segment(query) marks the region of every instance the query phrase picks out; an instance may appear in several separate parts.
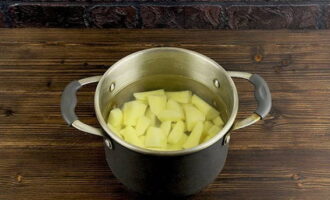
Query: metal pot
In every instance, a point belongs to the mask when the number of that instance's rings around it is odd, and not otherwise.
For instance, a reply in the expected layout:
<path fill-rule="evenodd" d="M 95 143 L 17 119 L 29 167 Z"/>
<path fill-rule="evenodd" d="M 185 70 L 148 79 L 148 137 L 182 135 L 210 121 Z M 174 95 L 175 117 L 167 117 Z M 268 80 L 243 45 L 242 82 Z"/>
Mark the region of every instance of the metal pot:
<path fill-rule="evenodd" d="M 144 50 L 126 56 L 114 64 L 101 76 L 96 76 L 74 81 L 67 85 L 62 95 L 61 104 L 62 116 L 68 124 L 82 131 L 103 137 L 105 145 L 106 160 L 113 173 L 125 186 L 134 191 L 147 195 L 161 195 L 182 196 L 194 194 L 212 182 L 223 168 L 227 155 L 231 131 L 253 124 L 267 115 L 271 107 L 271 95 L 267 84 L 259 75 L 242 72 L 227 71 L 211 59 L 196 52 L 184 49 L 164 47 Z M 212 139 L 194 148 L 177 151 L 155 151 L 141 148 L 130 144 L 121 139 L 108 128 L 106 124 L 108 114 L 111 108 L 116 105 L 120 105 L 130 99 L 133 92 L 149 90 L 160 88 L 167 90 L 181 90 L 188 89 L 205 99 L 219 110 L 226 123 L 223 129 Z M 81 122 L 75 114 L 76 98 L 76 92 L 81 86 L 98 81 L 94 99 L 96 115 L 101 126 L 102 130 L 90 126 Z M 232 77 L 247 79 L 255 86 L 255 95 L 258 105 L 256 111 L 244 120 L 235 121 L 238 109 L 239 101 L 237 91 Z"/>

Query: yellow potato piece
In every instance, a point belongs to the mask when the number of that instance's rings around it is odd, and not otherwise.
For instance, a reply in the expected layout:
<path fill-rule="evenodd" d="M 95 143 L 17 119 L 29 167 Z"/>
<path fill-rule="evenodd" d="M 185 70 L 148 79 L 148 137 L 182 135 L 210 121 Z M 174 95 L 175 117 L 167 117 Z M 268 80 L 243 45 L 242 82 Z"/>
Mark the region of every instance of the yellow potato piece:
<path fill-rule="evenodd" d="M 156 148 L 150 147 L 146 147 L 146 149 L 157 151 L 169 151 L 165 148 Z"/>
<path fill-rule="evenodd" d="M 121 134 L 121 129 L 119 127 L 115 127 L 113 126 L 109 123 L 107 123 L 108 128 L 114 133 L 118 136 L 123 139 L 123 136 Z"/>
<path fill-rule="evenodd" d="M 158 114 L 158 116 L 159 120 L 163 122 L 166 121 L 179 121 L 183 119 L 183 116 L 179 113 L 173 110 L 164 110 L 162 111 Z"/>
<path fill-rule="evenodd" d="M 139 117 L 143 116 L 147 107 L 146 105 L 140 102 L 136 101 L 132 101 L 125 103 L 123 107 L 123 124 L 126 126 L 135 126 Z"/>
<path fill-rule="evenodd" d="M 215 125 L 214 125 L 208 130 L 207 134 L 213 136 L 220 132 L 221 130 L 221 128 Z"/>
<path fill-rule="evenodd" d="M 183 148 L 188 149 L 186 148 L 191 148 L 196 146 L 199 145 L 201 136 L 202 136 L 203 130 L 203 122 L 197 122 L 193 129 L 191 133 L 184 144 L 183 143 Z"/>
<path fill-rule="evenodd" d="M 149 127 L 146 134 L 145 141 L 145 146 L 149 148 L 166 148 L 167 142 L 167 138 L 165 134 L 163 133 L 162 129 L 155 127 Z"/>
<path fill-rule="evenodd" d="M 143 145 L 144 147 L 145 145 L 144 146 L 145 142 L 145 138 L 146 136 L 145 135 L 141 135 L 140 137 L 139 135 L 139 138 L 141 142 Z"/>
<path fill-rule="evenodd" d="M 184 134 L 184 123 L 182 121 L 178 121 L 174 126 L 170 133 L 168 137 L 168 143 L 170 144 L 174 144 L 178 143 L 178 142 L 183 134 Z"/>
<path fill-rule="evenodd" d="M 167 145 L 167 149 L 172 150 L 179 150 L 183 149 L 183 145 L 186 141 L 188 137 L 186 134 L 183 134 L 179 140 L 176 144 L 169 144 Z"/>
<path fill-rule="evenodd" d="M 123 115 L 122 111 L 118 108 L 114 108 L 116 109 L 111 110 L 109 114 L 108 120 L 108 124 L 110 124 L 115 127 L 121 127 L 123 119 Z"/>
<path fill-rule="evenodd" d="M 181 145 L 182 146 L 185 142 L 188 137 L 188 135 L 184 133 L 180 138 L 178 142 L 178 143 L 175 144 L 177 145 Z"/>
<path fill-rule="evenodd" d="M 162 89 L 158 90 L 156 90 L 143 92 L 135 93 L 133 95 L 137 100 L 146 101 L 147 101 L 147 97 L 151 95 L 165 95 L 165 91 Z"/>
<path fill-rule="evenodd" d="M 209 129 L 213 126 L 213 123 L 210 121 L 205 121 L 204 124 L 204 128 L 203 132 L 206 133 L 207 133 Z"/>
<path fill-rule="evenodd" d="M 143 135 L 144 135 L 147 129 L 150 125 L 151 120 L 147 117 L 145 116 L 143 116 L 139 118 L 137 122 L 136 128 L 136 132 L 138 136 Z"/>
<path fill-rule="evenodd" d="M 171 128 L 171 121 L 166 121 L 162 122 L 160 127 L 165 135 L 168 136 L 170 132 Z"/>
<path fill-rule="evenodd" d="M 222 127 L 219 127 L 215 125 L 213 125 L 208 131 L 203 140 L 203 142 L 205 142 L 209 140 L 219 133 L 221 131 Z"/>
<path fill-rule="evenodd" d="M 175 101 L 171 99 L 170 98 L 167 102 L 166 107 L 167 110 L 172 110 L 178 113 L 179 115 L 180 113 L 181 118 L 184 119 L 184 113 L 183 109 L 181 105 Z"/>
<path fill-rule="evenodd" d="M 196 95 L 193 95 L 191 100 L 192 104 L 198 108 L 206 117 L 207 120 L 211 120 L 217 117 L 220 113 L 214 108 L 207 103 L 202 99 Z"/>
<path fill-rule="evenodd" d="M 127 127 L 120 132 L 123 134 L 125 141 L 126 141 L 131 144 L 141 147 L 144 147 L 143 143 L 140 140 L 136 133 L 136 131 L 133 127 L 129 126 Z"/>
<path fill-rule="evenodd" d="M 150 120 L 150 126 L 155 126 L 156 124 L 157 118 L 156 120 L 156 115 L 155 114 L 151 112 L 150 108 L 147 108 L 146 114 L 146 118 L 147 116 Z"/>
<path fill-rule="evenodd" d="M 187 131 L 191 131 L 197 122 L 203 122 L 205 119 L 205 115 L 195 107 L 191 105 L 187 104 L 188 105 L 184 105 L 184 108 L 186 120 Z"/>
<path fill-rule="evenodd" d="M 172 99 L 176 101 L 176 102 L 183 103 L 189 103 L 191 102 L 191 98 L 192 92 L 190 91 L 178 91 L 176 92 L 166 92 L 166 96 L 170 99 Z"/>
<path fill-rule="evenodd" d="M 147 97 L 151 112 L 153 112 L 156 116 L 162 111 L 166 108 L 166 103 L 167 101 L 166 96 L 161 96 L 163 95 L 159 96 L 151 95 Z"/>
<path fill-rule="evenodd" d="M 208 141 L 209 140 L 215 136 L 213 135 L 208 135 L 208 136 L 204 138 L 203 143 Z"/>
<path fill-rule="evenodd" d="M 184 123 L 184 132 L 188 132 L 187 129 L 187 125 L 185 121 L 184 120 L 186 119 L 182 120 Z M 176 123 L 172 123 L 171 129 L 172 128 L 174 128 L 175 124 Z"/>
<path fill-rule="evenodd" d="M 224 125 L 224 123 L 221 117 L 219 116 L 217 117 L 212 120 L 215 125 L 219 126 L 219 127 Z"/>

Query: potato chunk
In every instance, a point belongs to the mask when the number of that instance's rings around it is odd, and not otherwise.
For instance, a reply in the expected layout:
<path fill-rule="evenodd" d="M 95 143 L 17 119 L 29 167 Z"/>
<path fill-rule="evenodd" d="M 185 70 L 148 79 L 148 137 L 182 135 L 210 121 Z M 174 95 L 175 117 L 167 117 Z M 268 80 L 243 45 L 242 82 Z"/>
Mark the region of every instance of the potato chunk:
<path fill-rule="evenodd" d="M 146 147 L 155 148 L 166 148 L 167 143 L 167 139 L 165 135 L 162 130 L 162 129 L 155 127 L 149 127 L 149 128 L 146 135 L 145 140 L 145 145 Z"/>
<path fill-rule="evenodd" d="M 167 145 L 167 149 L 170 150 L 174 151 L 183 149 L 183 145 L 186 141 L 188 137 L 186 134 L 183 134 L 179 140 L 176 144 L 169 144 Z"/>
<path fill-rule="evenodd" d="M 209 130 L 207 133 L 208 135 L 212 135 L 213 136 L 220 132 L 221 130 L 221 128 L 215 125 L 213 125 Z"/>
<path fill-rule="evenodd" d="M 147 129 L 150 125 L 151 120 L 147 117 L 143 116 L 139 118 L 137 122 L 136 128 L 136 132 L 138 136 L 144 135 Z"/>
<path fill-rule="evenodd" d="M 163 122 L 165 121 L 169 121 L 173 122 L 183 120 L 183 116 L 179 113 L 173 110 L 165 110 L 161 111 L 158 115 L 159 120 Z"/>
<path fill-rule="evenodd" d="M 121 132 L 124 137 L 126 141 L 132 144 L 140 147 L 144 147 L 143 143 L 140 140 L 136 133 L 136 131 L 133 127 L 129 126 L 127 127 L 121 131 Z"/>
<path fill-rule="evenodd" d="M 182 121 L 178 121 L 174 126 L 168 137 L 168 143 L 170 144 L 174 144 L 178 143 L 178 142 L 183 134 L 184 134 L 184 123 Z"/>
<path fill-rule="evenodd" d="M 208 131 L 204 139 L 203 138 L 203 142 L 205 142 L 209 140 L 219 133 L 221 130 L 221 128 L 215 125 L 213 125 Z"/>
<path fill-rule="evenodd" d="M 170 99 L 172 99 L 176 101 L 176 102 L 183 103 L 190 103 L 191 101 L 192 92 L 190 91 L 180 91 L 176 92 L 166 92 L 166 96 Z"/>
<path fill-rule="evenodd" d="M 212 120 L 218 116 L 219 116 L 219 112 L 207 103 L 202 99 L 196 95 L 193 95 L 191 101 L 194 106 L 195 106 L 205 115 L 207 120 Z"/>
<path fill-rule="evenodd" d="M 193 129 L 191 133 L 184 144 L 183 143 L 183 148 L 188 149 L 186 148 L 191 148 L 196 146 L 200 143 L 200 139 L 202 135 L 203 129 L 203 122 L 197 122 Z"/>
<path fill-rule="evenodd" d="M 121 127 L 123 119 L 123 115 L 122 111 L 118 108 L 114 108 L 116 109 L 111 110 L 108 118 L 108 124 L 110 124 L 114 127 Z"/>
<path fill-rule="evenodd" d="M 156 115 L 152 112 L 151 112 L 150 108 L 147 108 L 146 114 L 146 118 L 147 116 L 150 120 L 150 126 L 155 126 L 156 124 L 157 118 L 156 120 Z"/>
<path fill-rule="evenodd" d="M 124 104 L 123 111 L 124 116 L 123 121 L 124 125 L 127 126 L 135 126 L 139 117 L 143 116 L 147 107 L 146 105 L 140 102 L 136 101 L 131 101 L 129 102 Z"/>
<path fill-rule="evenodd" d="M 109 122 L 107 125 L 110 130 L 118 136 L 123 139 L 123 137 L 120 132 L 122 130 L 118 127 L 116 127 L 112 126 Z"/>
<path fill-rule="evenodd" d="M 181 119 L 184 119 L 184 113 L 183 109 L 181 105 L 175 101 L 171 99 L 170 98 L 167 102 L 166 107 L 167 110 L 172 110 L 176 112 L 180 115 Z"/>
<path fill-rule="evenodd" d="M 135 99 L 143 101 L 147 101 L 147 97 L 151 95 L 165 95 L 165 91 L 162 89 L 158 90 L 156 90 L 144 92 L 135 93 L 132 95 L 136 98 Z"/>
<path fill-rule="evenodd" d="M 221 117 L 219 116 L 218 116 L 212 120 L 215 125 L 219 126 L 219 127 L 224 125 L 224 123 Z"/>
<path fill-rule="evenodd" d="M 166 121 L 162 122 L 160 127 L 165 135 L 168 136 L 170 132 L 171 128 L 171 121 Z"/>
<path fill-rule="evenodd" d="M 152 95 L 148 96 L 148 103 L 150 107 L 152 113 L 153 112 L 157 117 L 158 115 L 158 114 L 166 108 L 166 100 L 167 102 L 166 96 L 159 96 Z"/>
<path fill-rule="evenodd" d="M 145 146 L 145 137 L 147 136 L 143 135 L 141 136 L 139 136 L 139 138 L 143 146 Z"/>
<path fill-rule="evenodd" d="M 201 121 L 202 123 L 205 119 L 205 115 L 195 107 L 191 105 L 187 104 L 188 105 L 184 105 L 184 108 L 186 120 L 187 131 L 192 131 L 192 130 L 196 123 Z"/>
<path fill-rule="evenodd" d="M 213 123 L 210 121 L 205 121 L 204 123 L 204 127 L 203 125 L 204 129 L 203 132 L 206 133 L 207 133 L 209 129 L 213 126 Z"/>

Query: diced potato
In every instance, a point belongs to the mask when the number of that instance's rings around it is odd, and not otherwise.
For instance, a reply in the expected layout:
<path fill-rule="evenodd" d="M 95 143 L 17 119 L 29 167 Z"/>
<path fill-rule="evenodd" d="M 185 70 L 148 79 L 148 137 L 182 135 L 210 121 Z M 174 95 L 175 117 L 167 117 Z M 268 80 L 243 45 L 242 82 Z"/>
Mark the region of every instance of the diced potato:
<path fill-rule="evenodd" d="M 203 125 L 203 131 L 200 141 L 204 141 L 204 139 L 208 136 L 208 132 L 209 130 L 213 125 L 214 124 L 210 121 L 205 121 Z"/>
<path fill-rule="evenodd" d="M 137 101 L 132 101 L 125 103 L 123 107 L 123 121 L 124 125 L 129 126 L 135 126 L 139 117 L 143 116 L 147 107 L 146 105 Z"/>
<path fill-rule="evenodd" d="M 148 104 L 147 100 L 143 101 L 144 100 L 135 100 L 135 101 L 143 104 L 148 105 Z"/>
<path fill-rule="evenodd" d="M 186 141 L 188 137 L 186 134 L 183 134 L 179 140 L 176 144 L 169 144 L 167 147 L 167 149 L 172 150 L 180 150 L 184 148 L 182 147 L 183 145 Z"/>
<path fill-rule="evenodd" d="M 139 135 L 139 138 L 141 142 L 143 145 L 144 147 L 145 145 L 144 146 L 145 142 L 145 138 L 146 136 L 145 135 L 141 135 L 140 137 Z"/>
<path fill-rule="evenodd" d="M 152 95 L 148 96 L 148 103 L 152 112 L 153 112 L 157 117 L 159 113 L 166 108 L 166 100 L 167 102 L 166 96 L 159 96 Z"/>
<path fill-rule="evenodd" d="M 122 130 L 118 127 L 115 127 L 113 126 L 109 123 L 107 123 L 108 128 L 114 133 L 118 136 L 123 139 L 123 137 L 120 132 Z"/>
<path fill-rule="evenodd" d="M 188 137 L 188 135 L 184 133 L 181 137 L 177 144 L 177 145 L 181 145 L 182 146 L 186 141 Z"/>
<path fill-rule="evenodd" d="M 123 119 L 123 115 L 122 111 L 118 108 L 114 108 L 116 109 L 111 110 L 108 118 L 108 124 L 110 124 L 114 127 L 118 127 L 120 128 L 122 124 Z"/>
<path fill-rule="evenodd" d="M 194 106 L 195 106 L 205 115 L 207 120 L 211 120 L 219 116 L 219 112 L 214 108 L 207 103 L 202 99 L 196 95 L 193 95 L 191 101 Z"/>
<path fill-rule="evenodd" d="M 190 91 L 179 91 L 177 92 L 166 92 L 166 96 L 170 99 L 172 99 L 180 103 L 189 103 L 191 102 L 191 98 L 192 92 Z"/>
<path fill-rule="evenodd" d="M 215 125 L 219 126 L 219 127 L 224 125 L 224 123 L 221 117 L 219 116 L 217 117 L 212 120 Z"/>
<path fill-rule="evenodd" d="M 155 127 L 149 127 L 146 135 L 145 142 L 145 146 L 151 148 L 166 148 L 167 143 L 167 139 L 165 134 L 163 133 L 162 129 Z"/>
<path fill-rule="evenodd" d="M 175 101 L 171 99 L 170 98 L 167 102 L 166 107 L 166 109 L 175 111 L 176 112 L 180 114 L 182 119 L 184 119 L 184 113 L 183 109 L 181 105 Z"/>
<path fill-rule="evenodd" d="M 219 133 L 220 132 L 222 128 L 215 125 L 213 125 L 208 131 L 203 140 L 203 142 L 205 142 L 209 140 Z"/>
<path fill-rule="evenodd" d="M 158 114 L 158 116 L 159 120 L 163 122 L 166 121 L 179 121 L 183 119 L 183 116 L 179 113 L 173 110 L 164 110 L 162 111 Z"/>
<path fill-rule="evenodd" d="M 200 139 L 203 131 L 203 122 L 197 122 L 193 129 L 191 133 L 184 144 L 183 143 L 183 148 L 188 149 L 186 148 L 191 148 L 196 146 L 200 143 Z"/>
<path fill-rule="evenodd" d="M 188 132 L 187 128 L 187 124 L 185 120 L 184 127 L 184 132 Z"/>
<path fill-rule="evenodd" d="M 221 130 L 221 128 L 215 125 L 213 125 L 209 130 L 207 133 L 209 135 L 213 136 L 220 132 Z"/>
<path fill-rule="evenodd" d="M 209 140 L 219 133 L 223 127 L 224 123 L 218 111 L 202 99 L 196 95 L 193 95 L 191 91 L 166 92 L 162 89 L 158 90 L 135 93 L 133 94 L 136 100 L 127 102 L 123 105 L 122 109 L 116 108 L 110 111 L 107 123 L 110 130 L 128 143 L 144 148 L 157 151 L 174 151 L 191 148 Z"/>
<path fill-rule="evenodd" d="M 173 128 L 170 133 L 168 137 L 168 143 L 170 144 L 174 144 L 178 143 L 178 142 L 183 134 L 184 134 L 184 123 L 182 121 L 178 121 Z"/>
<path fill-rule="evenodd" d="M 125 141 L 126 140 L 125 137 L 126 130 L 127 126 L 126 128 L 120 130 L 119 133 L 122 137 Z"/>
<path fill-rule="evenodd" d="M 188 132 L 187 129 L 187 125 L 185 121 L 183 121 L 184 123 L 184 132 Z M 175 123 L 172 123 L 171 129 L 172 128 L 173 129 L 175 125 Z"/>
<path fill-rule="evenodd" d="M 204 121 L 205 119 L 205 115 L 200 111 L 196 108 L 194 106 L 190 105 L 186 104 L 188 105 L 184 105 L 184 108 L 186 120 L 187 131 L 191 131 L 197 122 Z"/>
<path fill-rule="evenodd" d="M 162 122 L 160 127 L 165 135 L 168 136 L 170 132 L 171 128 L 171 121 L 166 121 Z"/>
<path fill-rule="evenodd" d="M 157 151 L 168 151 L 167 148 L 156 148 L 150 147 L 146 147 L 147 149 Z"/>
<path fill-rule="evenodd" d="M 155 126 L 156 124 L 156 119 L 157 121 L 156 116 L 153 112 L 151 112 L 150 108 L 147 108 L 146 114 L 146 118 L 147 116 L 150 120 L 150 126 Z"/>
<path fill-rule="evenodd" d="M 209 140 L 215 136 L 213 135 L 208 135 L 208 136 L 204 138 L 203 142 L 205 142 Z"/>
<path fill-rule="evenodd" d="M 126 141 L 132 144 L 140 147 L 144 147 L 143 143 L 140 140 L 136 133 L 136 131 L 133 127 L 129 126 L 128 126 L 120 132 L 123 134 Z"/>
<path fill-rule="evenodd" d="M 169 144 L 167 147 L 167 150 L 170 151 L 175 151 L 182 150 L 182 148 L 183 150 L 182 145 L 173 144 Z"/>
<path fill-rule="evenodd" d="M 213 123 L 210 121 L 205 121 L 204 124 L 204 128 L 203 132 L 206 133 L 207 133 L 209 129 L 213 126 Z"/>
<path fill-rule="evenodd" d="M 147 117 L 145 116 L 143 116 L 139 118 L 137 122 L 136 128 L 136 132 L 138 136 L 143 135 L 144 135 L 147 129 L 150 125 L 151 120 Z"/>
<path fill-rule="evenodd" d="M 144 92 L 135 93 L 133 94 L 136 99 L 138 100 L 147 101 L 147 97 L 151 95 L 165 95 L 165 91 L 162 89 L 158 90 L 156 90 Z"/>

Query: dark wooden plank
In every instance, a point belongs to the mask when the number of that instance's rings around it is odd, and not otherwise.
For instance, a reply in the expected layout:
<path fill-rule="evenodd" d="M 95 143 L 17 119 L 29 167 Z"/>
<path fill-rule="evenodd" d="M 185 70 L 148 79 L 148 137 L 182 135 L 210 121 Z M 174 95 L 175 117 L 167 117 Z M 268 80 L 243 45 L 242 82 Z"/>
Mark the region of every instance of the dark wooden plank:
<path fill-rule="evenodd" d="M 224 169 L 215 182 L 198 194 L 188 199 L 327 199 L 330 195 L 330 127 L 329 123 L 330 117 L 330 31 L 225 31 L 181 30 L 103 30 L 21 29 L 0 29 L 0 199 L 137 199 L 144 199 L 128 191 L 117 181 L 108 168 L 104 159 L 103 144 L 101 139 L 66 126 L 61 117 L 59 105 L 61 92 L 67 83 L 73 80 L 104 73 L 108 67 L 122 57 L 138 50 L 158 46 L 176 46 L 194 50 L 211 57 L 228 70 L 246 71 L 262 75 L 268 82 L 273 95 L 273 108 L 271 113 L 264 121 L 244 129 L 233 132 L 228 160 Z M 90 124 L 98 126 L 93 109 L 93 92 L 95 84 L 82 89 L 79 93 L 79 104 L 77 111 L 82 120 Z M 240 97 L 240 119 L 254 111 L 256 104 L 252 96 L 253 87 L 244 81 L 235 79 Z"/>
<path fill-rule="evenodd" d="M 0 165 L 3 173 L 0 176 L 3 191 L 0 196 L 13 195 L 14 199 L 19 199 L 25 196 L 37 199 L 43 199 L 53 198 L 59 194 L 68 194 L 62 198 L 72 199 L 71 195 L 78 197 L 80 195 L 86 199 L 98 198 L 103 199 L 117 196 L 124 199 L 129 194 L 121 184 L 117 182 L 106 165 L 102 148 L 88 149 L 90 150 L 72 149 L 38 149 L 2 150 L 0 154 L 1 158 Z M 310 197 L 324 197 L 330 185 L 330 178 L 328 175 L 328 164 L 330 160 L 328 150 L 298 150 L 283 149 L 279 150 L 231 150 L 225 168 L 216 181 L 202 192 L 191 198 L 192 199 L 213 198 L 222 196 L 226 199 L 238 199 L 245 195 L 255 198 L 254 193 L 261 193 L 260 199 L 284 199 L 300 197 L 304 194 Z M 318 196 L 314 194 L 309 196 L 308 192 L 314 193 L 315 191 L 320 191 L 322 195 Z M 309 158 L 308 162 L 305 158 Z M 303 170 L 300 166 L 304 166 Z"/>

